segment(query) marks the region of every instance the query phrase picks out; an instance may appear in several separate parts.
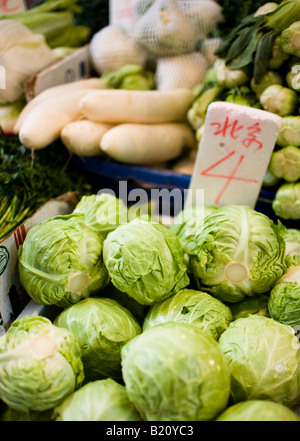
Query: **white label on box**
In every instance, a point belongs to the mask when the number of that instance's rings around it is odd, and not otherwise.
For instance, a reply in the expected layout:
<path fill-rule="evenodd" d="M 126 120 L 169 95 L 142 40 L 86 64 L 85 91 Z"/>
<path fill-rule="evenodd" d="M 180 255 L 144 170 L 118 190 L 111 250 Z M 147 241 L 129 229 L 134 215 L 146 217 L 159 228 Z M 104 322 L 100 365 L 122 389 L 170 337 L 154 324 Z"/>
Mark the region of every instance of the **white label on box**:
<path fill-rule="evenodd" d="M 269 112 L 245 106 L 222 102 L 211 103 L 208 108 L 203 132 L 187 197 L 186 207 L 190 207 L 196 204 L 196 189 L 204 190 L 205 205 L 214 205 L 219 206 L 233 204 L 255 207 L 277 138 L 281 122 L 281 117 Z"/>
<path fill-rule="evenodd" d="M 81 48 L 68 55 L 63 59 L 30 78 L 25 84 L 25 93 L 27 101 L 29 101 L 34 97 L 46 89 L 59 85 L 76 81 L 90 77 L 91 69 L 89 50 L 89 45 L 86 45 Z"/>

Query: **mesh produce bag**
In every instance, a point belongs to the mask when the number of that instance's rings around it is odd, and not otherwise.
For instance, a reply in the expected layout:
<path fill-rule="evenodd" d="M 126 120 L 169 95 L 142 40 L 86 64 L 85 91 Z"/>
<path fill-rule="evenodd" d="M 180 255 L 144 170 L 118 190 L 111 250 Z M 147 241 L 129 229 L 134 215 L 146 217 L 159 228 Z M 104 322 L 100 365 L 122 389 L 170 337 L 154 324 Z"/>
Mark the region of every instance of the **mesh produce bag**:
<path fill-rule="evenodd" d="M 146 12 L 135 21 L 133 33 L 134 38 L 141 44 L 153 55 L 159 57 L 184 54 L 195 50 L 196 44 L 198 39 L 196 29 L 193 23 L 179 8 L 177 0 L 155 0 L 148 9 L 145 5 Z M 144 6 L 140 1 L 140 7 Z"/>
<path fill-rule="evenodd" d="M 99 74 L 113 71 L 118 69 L 127 64 L 138 64 L 143 66 L 146 62 L 148 55 L 147 51 L 142 48 L 125 30 L 121 25 L 116 24 L 104 27 L 98 32 L 94 34 L 90 44 L 90 57 L 93 68 Z"/>
<path fill-rule="evenodd" d="M 194 52 L 175 56 L 171 56 L 157 59 L 156 78 L 157 90 L 169 90 L 179 88 L 185 88 L 190 89 L 202 82 L 208 68 L 209 64 L 207 60 L 203 54 L 199 52 Z"/>

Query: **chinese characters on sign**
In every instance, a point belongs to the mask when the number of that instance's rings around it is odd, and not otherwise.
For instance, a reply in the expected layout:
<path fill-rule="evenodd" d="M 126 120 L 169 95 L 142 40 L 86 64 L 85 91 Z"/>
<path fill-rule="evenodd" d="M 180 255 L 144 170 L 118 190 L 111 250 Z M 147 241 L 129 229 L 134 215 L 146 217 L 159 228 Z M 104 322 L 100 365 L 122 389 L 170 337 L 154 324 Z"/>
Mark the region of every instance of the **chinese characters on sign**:
<path fill-rule="evenodd" d="M 187 205 L 193 204 L 193 192 L 197 189 L 205 189 L 205 205 L 246 204 L 254 209 L 259 193 L 276 141 L 281 119 L 277 116 L 264 111 L 228 103 L 218 102 L 210 105 L 205 122 L 204 133 L 199 148 L 189 192 Z"/>

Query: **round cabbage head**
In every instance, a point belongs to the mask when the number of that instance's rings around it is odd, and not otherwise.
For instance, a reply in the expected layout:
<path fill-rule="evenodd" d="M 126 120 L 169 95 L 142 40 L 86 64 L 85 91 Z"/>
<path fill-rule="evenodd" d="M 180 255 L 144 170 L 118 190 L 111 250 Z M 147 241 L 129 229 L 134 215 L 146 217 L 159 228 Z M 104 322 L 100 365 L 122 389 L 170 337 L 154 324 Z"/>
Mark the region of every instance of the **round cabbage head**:
<path fill-rule="evenodd" d="M 123 377 L 130 401 L 135 405 L 143 420 L 150 421 L 202 421 L 214 419 L 226 406 L 229 398 L 230 388 L 230 375 L 226 360 L 216 341 L 203 331 L 189 324 L 177 322 L 168 322 L 148 329 L 125 345 L 122 350 L 122 365 Z"/>
<path fill-rule="evenodd" d="M 82 358 L 86 380 L 90 381 L 110 377 L 116 379 L 121 378 L 121 348 L 130 340 L 142 332 L 140 326 L 129 310 L 123 307 L 115 300 L 104 298 L 94 298 L 90 297 L 79 302 L 62 311 L 54 321 L 55 325 L 69 330 L 75 335 L 82 349 Z"/>
<path fill-rule="evenodd" d="M 43 317 L 27 316 L 14 322 L 5 334 L 0 338 L 0 398 L 11 408 L 23 412 L 37 411 L 41 412 L 55 407 L 71 393 L 83 384 L 84 373 L 80 347 L 78 341 L 70 331 L 56 327 L 47 319 Z"/>
<path fill-rule="evenodd" d="M 84 195 L 75 208 L 74 213 L 80 213 L 85 215 L 86 223 L 89 227 L 105 236 L 116 228 L 121 224 L 126 223 L 128 219 L 128 212 L 126 206 L 122 200 L 109 193 L 99 193 L 101 194 Z"/>
<path fill-rule="evenodd" d="M 55 305 L 64 308 L 100 291 L 110 280 L 102 258 L 104 238 L 86 225 L 84 215 L 78 214 L 71 214 L 64 216 L 56 216 L 30 229 L 23 244 L 19 249 L 18 262 L 20 282 L 30 297 L 38 303 L 45 305 Z"/>
<path fill-rule="evenodd" d="M 210 293 L 215 297 L 225 302 L 233 303 L 238 302 L 249 296 L 268 292 L 277 279 L 283 275 L 285 268 L 285 242 L 283 237 L 285 229 L 281 224 L 275 225 L 273 221 L 265 215 L 245 206 L 230 205 L 219 208 L 214 212 L 206 216 L 203 223 L 195 236 L 195 251 L 190 256 L 190 269 L 200 281 L 201 289 Z"/>
<path fill-rule="evenodd" d="M 282 277 L 277 282 L 272 289 L 269 298 L 268 307 L 271 317 L 280 322 L 292 326 L 300 327 L 300 265 L 298 266 L 290 267 Z"/>
<path fill-rule="evenodd" d="M 177 236 L 162 224 L 142 218 L 136 218 L 128 223 L 120 226 L 109 234 L 104 242 L 103 259 L 111 279 L 112 284 L 121 291 L 126 293 L 140 303 L 146 305 L 150 305 L 172 295 L 189 284 L 189 278 L 187 274 L 187 268 L 184 262 L 183 252 L 180 246 Z"/>
<path fill-rule="evenodd" d="M 250 316 L 233 321 L 221 336 L 218 343 L 229 364 L 231 375 L 231 395 L 233 403 L 250 400 L 269 400 L 283 404 L 290 408 L 296 407 L 300 402 L 300 343 L 292 327 L 280 323 L 271 318 L 257 315 Z"/>
<path fill-rule="evenodd" d="M 247 317 L 247 316 L 255 314 L 270 317 L 268 309 L 268 303 L 269 299 L 268 295 L 263 294 L 253 297 L 248 297 L 240 302 L 234 303 L 229 304 L 230 309 L 234 320 Z"/>
<path fill-rule="evenodd" d="M 287 407 L 279 403 L 274 402 L 266 400 L 251 400 L 243 402 L 237 403 L 229 407 L 223 412 L 219 415 L 216 421 L 270 421 L 268 422 L 275 421 L 300 421 L 300 420 L 296 413 Z"/>
<path fill-rule="evenodd" d="M 53 410 L 53 418 L 57 421 L 140 421 L 141 419 L 133 404 L 129 400 L 126 388 L 112 379 L 103 379 L 87 383 L 70 395 L 59 405 Z"/>
<path fill-rule="evenodd" d="M 177 236 L 184 252 L 189 254 L 193 250 L 194 242 L 194 237 L 199 227 L 203 222 L 205 217 L 209 214 L 213 213 L 218 207 L 212 206 L 204 206 L 202 207 L 186 208 L 176 215 L 171 225 L 170 226 L 170 230 L 174 232 Z"/>
<path fill-rule="evenodd" d="M 184 289 L 162 301 L 151 306 L 145 318 L 143 325 L 143 331 L 153 326 L 171 321 L 186 323 L 193 325 L 205 332 L 216 340 L 218 340 L 220 336 L 228 327 L 233 318 L 229 307 L 207 293 L 191 289 Z"/>
<path fill-rule="evenodd" d="M 300 265 L 300 229 L 297 229 L 287 228 L 284 237 L 285 237 L 286 245 L 286 255 L 287 265 L 288 267 L 294 265 Z"/>

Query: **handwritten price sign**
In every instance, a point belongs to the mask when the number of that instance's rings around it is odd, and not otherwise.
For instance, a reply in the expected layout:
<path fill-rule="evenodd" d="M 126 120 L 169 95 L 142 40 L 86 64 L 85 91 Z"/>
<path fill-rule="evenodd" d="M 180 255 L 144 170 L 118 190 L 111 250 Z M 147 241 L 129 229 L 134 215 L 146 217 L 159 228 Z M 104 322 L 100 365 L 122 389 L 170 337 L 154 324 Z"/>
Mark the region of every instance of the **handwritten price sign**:
<path fill-rule="evenodd" d="M 205 121 L 204 131 L 199 148 L 188 194 L 186 206 L 193 206 L 196 202 L 196 189 L 204 190 L 205 205 L 226 205 L 230 204 L 247 205 L 253 208 L 255 207 L 277 138 L 282 119 L 275 114 L 245 106 L 222 102 L 211 103 L 208 109 Z"/>

